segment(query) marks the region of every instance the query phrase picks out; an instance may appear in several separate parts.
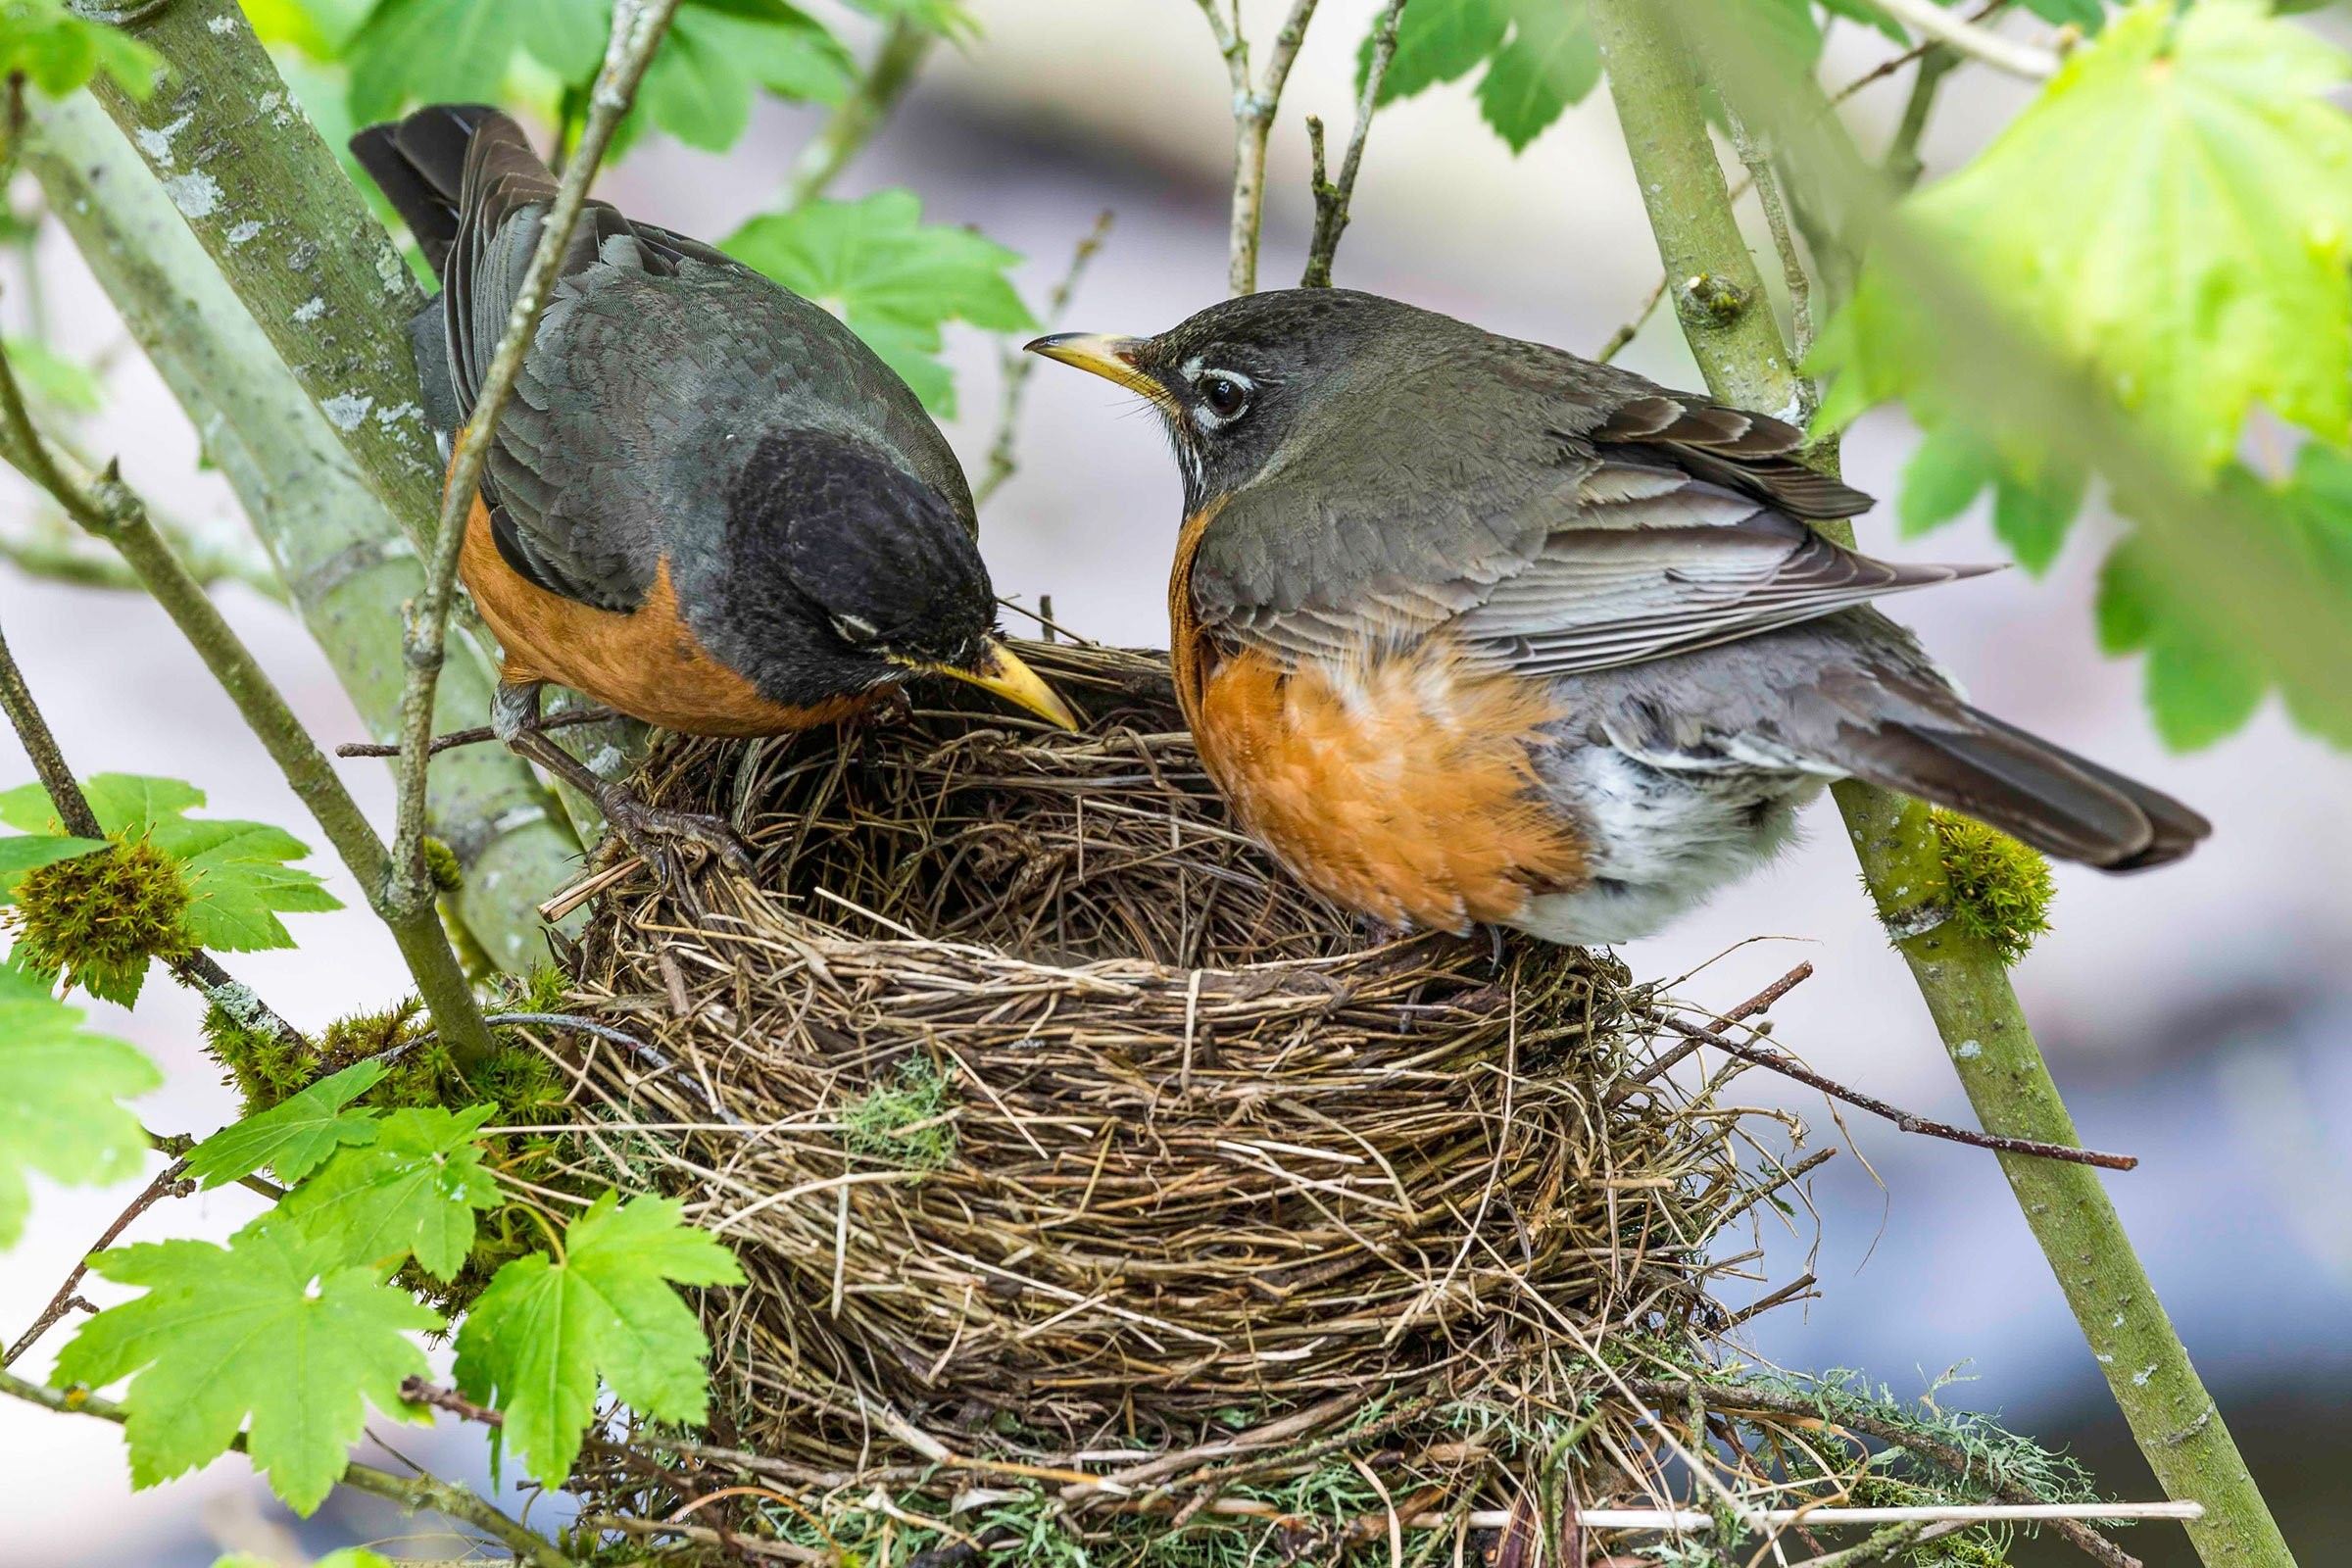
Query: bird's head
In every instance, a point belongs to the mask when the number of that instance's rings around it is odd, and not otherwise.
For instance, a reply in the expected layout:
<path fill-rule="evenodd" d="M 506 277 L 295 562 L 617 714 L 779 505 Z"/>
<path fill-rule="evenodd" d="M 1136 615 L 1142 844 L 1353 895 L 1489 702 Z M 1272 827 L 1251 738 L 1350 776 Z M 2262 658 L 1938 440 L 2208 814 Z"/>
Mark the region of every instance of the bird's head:
<path fill-rule="evenodd" d="M 1145 397 L 1163 417 L 1185 478 L 1187 514 L 1278 472 L 1291 457 L 1345 427 L 1350 395 L 1465 349 L 1485 334 L 1457 320 L 1378 296 L 1347 290 L 1319 288 L 1271 291 L 1223 300 L 1152 338 L 1064 332 L 1031 341 L 1025 349 L 1111 380 Z"/>
<path fill-rule="evenodd" d="M 814 689 L 861 691 L 931 673 L 969 682 L 1066 730 L 1078 725 L 1061 698 L 995 634 L 996 597 L 967 520 L 969 509 L 854 437 L 807 431 L 762 444 L 737 476 L 729 508 L 727 634 L 762 647 L 797 649 L 784 679 L 807 678 Z M 755 622 L 777 622 L 766 636 Z"/>

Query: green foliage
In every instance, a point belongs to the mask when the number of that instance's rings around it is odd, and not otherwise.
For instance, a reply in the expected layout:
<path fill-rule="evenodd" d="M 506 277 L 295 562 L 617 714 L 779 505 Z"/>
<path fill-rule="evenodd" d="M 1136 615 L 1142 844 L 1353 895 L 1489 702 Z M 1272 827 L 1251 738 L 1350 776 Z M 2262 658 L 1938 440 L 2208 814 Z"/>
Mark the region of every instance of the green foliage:
<path fill-rule="evenodd" d="M 83 792 L 104 832 L 119 845 L 117 855 L 69 875 L 53 867 L 44 887 L 20 881 L 17 890 L 29 956 L 49 969 L 73 969 L 74 982 L 126 1005 L 135 1000 L 143 981 L 146 955 L 172 956 L 197 947 L 232 952 L 290 947 L 294 942 L 276 914 L 340 909 L 315 874 L 287 864 L 308 855 L 308 848 L 282 830 L 258 822 L 192 818 L 186 813 L 204 804 L 204 793 L 179 780 L 101 773 L 86 780 Z M 0 794 L 0 822 L 33 835 L 58 835 L 56 810 L 44 787 L 33 783 Z"/>
<path fill-rule="evenodd" d="M 2177 585 L 2151 561 L 2145 540 L 2134 534 L 2116 546 L 2102 569 L 2096 612 L 2100 646 L 2111 654 L 2146 653 L 2145 691 L 2160 736 L 2175 748 L 2189 749 L 2213 743 L 2241 728 L 2273 687 L 2279 688 L 2290 715 L 2303 727 L 2342 747 L 2352 747 L 2341 691 L 2303 691 L 2265 663 L 2254 649 L 2216 638 L 2196 612 L 2193 592 Z M 2280 484 L 2266 483 L 2239 466 L 2225 471 L 2220 483 L 2247 528 L 2268 532 L 2300 562 L 2308 577 L 2352 605 L 2352 456 L 2318 442 L 2302 447 L 2290 475 Z"/>
<path fill-rule="evenodd" d="M 323 1078 L 275 1104 L 213 1134 L 190 1152 L 188 1174 L 209 1189 L 239 1179 L 269 1165 L 283 1182 L 298 1182 L 328 1159 L 338 1148 L 373 1143 L 379 1131 L 372 1108 L 353 1106 L 349 1103 L 383 1076 L 384 1066 L 371 1059 L 364 1059 Z"/>
<path fill-rule="evenodd" d="M 1948 885 L 1952 919 L 1960 929 L 1991 945 L 2003 965 L 2014 965 L 2050 927 L 2048 912 L 2056 889 L 2048 861 L 2037 852 L 2006 834 L 1961 814 L 1937 807 L 1931 816 Z"/>
<path fill-rule="evenodd" d="M 41 979 L 15 963 L 0 964 L 0 1250 L 14 1246 L 21 1236 L 29 1202 L 25 1172 L 36 1170 L 61 1183 L 83 1186 L 108 1185 L 138 1172 L 149 1143 L 137 1116 L 119 1102 L 160 1088 L 163 1077 L 142 1054 L 123 1042 L 84 1031 L 81 1012 L 53 997 Z"/>
<path fill-rule="evenodd" d="M 670 1286 L 739 1284 L 744 1275 L 718 1240 L 681 1224 L 676 1200 L 646 1197 L 623 1204 L 610 1192 L 567 1227 L 560 1255 L 532 1254 L 506 1264 L 475 1303 L 458 1333 L 457 1380 L 467 1396 L 494 1403 L 505 1415 L 500 1437 L 533 1478 L 552 1488 L 566 1478 L 593 1414 L 600 1376 L 632 1409 L 654 1420 L 695 1422 L 707 1414 L 707 1340 L 695 1316 Z"/>
<path fill-rule="evenodd" d="M 86 416 L 96 414 L 103 405 L 104 383 L 91 368 L 59 353 L 55 348 L 38 338 L 11 336 L 5 339 L 5 358 L 28 398 L 63 416 Z"/>
<path fill-rule="evenodd" d="M 262 1223 L 247 1227 L 226 1246 L 180 1240 L 108 1250 L 91 1260 L 94 1273 L 121 1284 L 145 1287 L 145 1294 L 87 1319 L 61 1354 L 54 1374 L 59 1383 L 99 1389 L 128 1377 L 126 1432 L 134 1486 L 150 1486 L 210 1462 L 245 1428 L 249 1454 L 278 1496 L 301 1515 L 313 1512 L 341 1474 L 369 1405 L 401 1416 L 400 1381 L 428 1370 L 413 1333 L 442 1327 L 441 1316 L 382 1282 L 372 1268 L 340 1265 L 333 1248 L 292 1226 Z"/>
<path fill-rule="evenodd" d="M 455 851 L 445 842 L 427 835 L 420 843 L 427 875 L 438 892 L 455 893 L 463 886 L 463 865 Z"/>
<path fill-rule="evenodd" d="M 1378 96 L 1383 106 L 1485 68 L 1476 91 L 1482 117 L 1517 154 L 1553 123 L 1570 104 L 1581 102 L 1600 80 L 1601 61 L 1583 0 L 1411 0 L 1399 18 L 1397 47 Z M 1359 54 L 1358 90 L 1370 61 L 1371 40 L 1368 36 Z"/>
<path fill-rule="evenodd" d="M 2121 16 L 2097 42 L 2075 51 L 2038 100 L 1968 168 L 1907 200 L 1901 209 L 1922 237 L 2144 418 L 2155 435 L 2199 469 L 2211 473 L 2231 458 L 2247 414 L 2258 404 L 2335 441 L 2352 431 L 2352 118 L 2328 100 L 2352 64 L 2302 26 L 2273 18 L 2261 0 L 2207 0 L 2180 13 L 2166 0 L 2149 0 Z M 1869 403 L 1899 394 L 1935 403 L 1936 334 L 1885 270 L 1871 266 L 1819 352 L 1821 366 L 1840 372 L 1823 416 L 1838 423 Z"/>
<path fill-rule="evenodd" d="M 956 1102 L 951 1082 L 928 1056 L 916 1055 L 904 1060 L 894 1077 L 842 1107 L 839 1117 L 844 1147 L 851 1152 L 899 1168 L 925 1172 L 943 1169 L 955 1160 L 958 1140 L 950 1112 Z"/>
<path fill-rule="evenodd" d="M 520 60 L 527 59 L 566 86 L 584 86 L 601 63 L 611 22 L 611 0 L 377 0 L 340 47 L 351 72 L 350 110 L 362 122 L 390 117 L 411 101 L 498 101 Z M 824 26 L 784 0 L 685 0 L 641 87 L 638 111 L 656 125 L 692 145 L 722 151 L 748 126 L 752 97 L 760 88 L 789 99 L 834 101 L 844 93 L 853 74 L 849 55 Z M 304 26 L 289 19 L 280 32 L 335 49 L 332 25 Z"/>
<path fill-rule="evenodd" d="M 152 50 L 113 26 L 77 16 L 60 0 L 0 0 L 0 74 L 22 74 L 31 85 L 52 96 L 63 96 L 102 74 L 126 92 L 145 97 L 163 64 Z"/>
<path fill-rule="evenodd" d="M 1971 167 L 1907 200 L 1900 209 L 1922 241 L 2143 424 L 2153 444 L 2246 505 L 2248 527 L 2275 526 L 2323 564 L 2340 561 L 2345 493 L 2299 471 L 2291 485 L 2265 488 L 2232 464 L 2248 417 L 2259 405 L 2335 444 L 2352 437 L 2352 121 L 2328 96 L 2352 75 L 2352 61 L 2257 0 L 2209 0 L 2185 9 L 2151 0 L 2120 15 L 2097 42 L 2076 50 L 2040 97 Z M 1820 423 L 1834 427 L 1882 398 L 1904 397 L 1930 436 L 1906 473 L 1901 512 L 1907 532 L 1935 527 L 1991 485 L 1996 530 L 2029 569 L 2042 569 L 2060 551 L 2085 487 L 2081 472 L 2052 450 L 2053 432 L 2003 426 L 2001 409 L 1953 395 L 1944 381 L 1945 344 L 1931 309 L 1875 262 L 1816 347 L 1815 368 L 1834 372 Z M 2112 650 L 2149 653 L 2148 695 L 2160 733 L 2173 746 L 2201 746 L 2241 726 L 2275 679 L 2255 656 L 2211 632 L 2191 594 L 2166 591 L 2137 545 L 2128 544 L 2108 565 L 2100 610 L 2101 640 Z M 2348 742 L 2340 694 L 2288 692 L 2290 711 L 2309 728 Z M 2352 576 L 2328 567 L 2325 578 L 2352 609 Z"/>
<path fill-rule="evenodd" d="M 311 1568 L 397 1568 L 392 1561 L 365 1548 L 352 1547 L 337 1550 L 317 1561 Z M 212 1568 L 282 1568 L 277 1559 L 267 1559 L 244 1553 L 233 1553 L 216 1560 Z"/>
<path fill-rule="evenodd" d="M 1020 257 L 966 228 L 921 222 L 920 201 L 912 192 L 894 188 L 855 201 L 816 200 L 791 211 L 756 218 L 725 241 L 723 249 L 778 282 L 835 312 L 943 417 L 955 414 L 954 379 L 937 357 L 942 345 L 941 323 L 955 319 L 1001 333 L 1033 329 L 1037 323 L 1004 275 Z"/>
<path fill-rule="evenodd" d="M 332 1250 L 335 1263 L 392 1267 L 411 1256 L 432 1278 L 447 1281 L 463 1266 L 474 1243 L 476 1209 L 494 1208 L 503 1200 L 474 1136 L 496 1107 L 481 1105 L 457 1113 L 437 1107 L 398 1108 L 374 1123 L 375 1141 L 363 1147 L 343 1147 L 282 1203 L 280 1212 Z"/>

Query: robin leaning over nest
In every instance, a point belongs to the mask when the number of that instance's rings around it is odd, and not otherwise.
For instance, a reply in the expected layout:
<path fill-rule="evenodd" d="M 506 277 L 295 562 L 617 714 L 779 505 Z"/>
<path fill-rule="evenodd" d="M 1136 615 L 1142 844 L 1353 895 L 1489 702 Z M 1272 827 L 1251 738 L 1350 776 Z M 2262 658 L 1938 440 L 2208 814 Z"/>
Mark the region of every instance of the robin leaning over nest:
<path fill-rule="evenodd" d="M 975 506 L 957 461 L 910 389 L 836 318 L 710 246 L 590 203 L 584 210 L 496 434 L 463 548 L 462 576 L 505 654 L 492 723 L 514 750 L 593 795 L 621 838 L 665 878 L 675 874 L 662 840 L 692 838 L 749 865 L 735 835 L 718 819 L 658 809 L 592 773 L 540 729 L 540 687 L 556 681 L 653 724 L 697 734 L 766 735 L 810 728 L 859 712 L 918 672 L 967 679 L 1065 728 L 1075 723 L 1059 698 L 992 635 L 996 597 L 975 545 Z M 358 133 L 352 150 L 410 226 L 444 288 L 412 327 L 428 418 L 446 438 L 468 417 L 538 241 L 558 182 L 512 119 L 484 106 L 435 106 Z"/>
<path fill-rule="evenodd" d="M 2176 860 L 2211 831 L 2186 806 L 1970 708 L 1907 632 L 1865 602 L 1990 568 L 1891 565 L 1837 546 L 1800 521 L 1861 514 L 1872 499 L 1798 463 L 1799 430 L 1571 355 L 1361 292 L 1322 289 L 1262 293 L 1217 304 L 1153 339 L 1056 334 L 1028 347 L 1140 392 L 1166 419 L 1186 489 L 1169 600 L 1177 689 L 1205 764 L 1244 821 L 1315 890 L 1381 922 L 1463 931 L 1490 921 L 1568 944 L 1642 937 L 1788 843 L 1796 810 L 1834 778 L 1855 777 L 1964 811 L 2057 857 L 2119 872 Z"/>

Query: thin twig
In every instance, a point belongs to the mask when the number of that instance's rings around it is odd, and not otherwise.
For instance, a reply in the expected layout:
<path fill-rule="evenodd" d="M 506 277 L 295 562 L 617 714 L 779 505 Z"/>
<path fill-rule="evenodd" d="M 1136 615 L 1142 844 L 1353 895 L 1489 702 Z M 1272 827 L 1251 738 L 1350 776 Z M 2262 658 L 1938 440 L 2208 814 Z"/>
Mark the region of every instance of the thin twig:
<path fill-rule="evenodd" d="M 1017 425 L 1029 379 L 1040 360 L 1009 344 L 1000 354 L 1002 388 L 999 422 L 989 450 L 987 468 L 973 495 L 975 508 L 984 506 L 1017 468 Z M 1114 220 L 1113 212 L 1104 209 L 1075 248 L 1069 267 L 1049 296 L 1042 319 L 1046 331 L 1054 330 L 1065 313 L 1082 274 L 1107 239 Z"/>
<path fill-rule="evenodd" d="M 1350 138 L 1337 181 L 1326 180 L 1322 121 L 1310 116 L 1307 122 L 1313 158 L 1311 186 L 1315 204 L 1316 218 L 1300 286 L 1329 287 L 1332 280 L 1332 265 L 1338 244 L 1350 219 L 1350 205 L 1368 133 L 1378 104 L 1381 87 L 1396 51 L 1400 18 L 1407 0 L 1390 0 L 1376 25 Z"/>
<path fill-rule="evenodd" d="M 338 1483 L 395 1501 L 413 1510 L 435 1512 L 478 1527 L 535 1568 L 579 1568 L 545 1539 L 466 1487 L 425 1474 L 404 1476 L 355 1462 L 346 1466 Z M 125 1405 L 80 1390 L 55 1390 L 0 1370 L 0 1393 L 63 1413 L 80 1414 L 122 1425 L 128 1415 Z M 232 1436 L 228 1446 L 240 1452 L 247 1451 L 244 1434 Z"/>
<path fill-rule="evenodd" d="M 1235 296 L 1255 292 L 1258 246 L 1262 224 L 1264 171 L 1267 145 L 1280 98 L 1318 0 L 1296 0 L 1270 46 L 1263 74 L 1252 84 L 1248 41 L 1239 27 L 1238 9 L 1230 22 L 1214 0 L 1197 0 L 1227 67 L 1234 97 L 1235 152 L 1229 241 L 1229 292 Z"/>
<path fill-rule="evenodd" d="M 1726 112 L 1734 147 L 1756 192 L 1780 262 L 1790 310 L 1791 347 L 1796 365 L 1801 368 L 1810 352 L 1814 338 L 1810 281 L 1794 238 L 1772 161 L 1772 150 L 1757 139 L 1742 117 L 1726 105 Z M 1798 416 L 1790 422 L 1809 428 L 1819 400 L 1813 380 L 1800 372 L 1795 378 Z"/>
<path fill-rule="evenodd" d="M 402 909 L 389 899 L 392 861 L 378 836 L 290 705 L 159 532 L 140 498 L 122 482 L 117 465 L 92 476 L 69 456 L 53 451 L 33 426 L 8 357 L 0 352 L 0 452 L 27 478 L 49 494 L 77 525 L 114 546 L 175 623 L 224 690 L 392 932 L 423 999 L 463 1057 L 485 1054 L 490 1043 L 462 967 L 429 899 L 419 909 Z M 215 996 L 242 1023 L 253 1012 Z"/>
<path fill-rule="evenodd" d="M 194 1184 L 180 1181 L 187 1161 L 180 1159 L 170 1162 L 130 1203 L 123 1209 L 84 1252 L 32 1324 L 0 1356 L 0 1369 L 14 1364 L 70 1310 L 93 1256 L 111 1247 L 127 1227 L 154 1204 L 167 1197 L 181 1197 L 194 1190 Z"/>
<path fill-rule="evenodd" d="M 6 712 L 69 834 L 98 840 L 107 837 L 67 762 L 4 638 L 0 635 L 0 710 Z M 166 966 L 177 982 L 205 997 L 243 1027 L 268 1031 L 307 1054 L 311 1046 L 305 1037 L 204 951 L 197 951 L 171 959 Z M 0 360 L 0 397 L 13 388 L 4 358 Z"/>
<path fill-rule="evenodd" d="M 851 160 L 867 143 L 913 81 L 937 34 L 903 16 L 891 24 L 868 67 L 796 160 L 788 180 L 787 203 L 796 208 L 822 195 Z"/>
<path fill-rule="evenodd" d="M 1696 1050 L 1701 1042 L 1720 1036 L 1738 1022 L 1765 1011 L 1815 973 L 1813 964 L 1808 960 L 1799 963 L 1758 993 L 1721 1013 L 1705 1027 L 1699 1040 L 1689 1040 L 1661 1054 L 1632 1077 L 1639 1083 L 1653 1083 Z M 1632 1091 L 1629 1087 L 1612 1097 L 1612 1103 Z"/>
<path fill-rule="evenodd" d="M 400 715 L 401 746 L 390 897 L 395 908 L 409 915 L 432 913 L 436 892 L 422 855 L 426 824 L 426 789 L 435 698 L 458 577 L 458 562 L 498 420 L 512 392 L 594 178 L 680 0 L 617 0 L 604 63 L 591 93 L 588 121 L 544 219 L 536 251 L 514 298 L 502 338 L 480 384 L 475 406 L 455 446 L 423 594 L 408 618 L 402 641 L 407 671 Z"/>
<path fill-rule="evenodd" d="M 1874 0 L 1880 9 L 1917 32 L 2002 71 L 2034 81 L 2055 74 L 2062 59 L 2054 50 L 2017 41 L 1952 14 L 1936 0 Z"/>
<path fill-rule="evenodd" d="M 1890 1121 L 1900 1130 L 1998 1152 L 2127 1171 L 2136 1168 L 2137 1156 L 2103 1152 L 2037 1141 L 1983 1133 L 1916 1115 L 1822 1076 L 1788 1055 L 1761 1046 L 1702 1031 L 1662 1013 L 1658 1021 L 1686 1038 L 1714 1048 L 1810 1086 L 1829 1096 Z"/>
<path fill-rule="evenodd" d="M 542 730 L 606 722 L 621 717 L 617 710 L 608 707 L 598 706 L 552 713 L 542 718 L 539 726 Z M 484 725 L 447 732 L 431 740 L 427 754 L 436 756 L 445 751 L 491 741 L 497 738 L 494 728 Z M 372 743 L 344 743 L 335 748 L 337 758 L 392 758 L 402 755 L 400 746 Z"/>

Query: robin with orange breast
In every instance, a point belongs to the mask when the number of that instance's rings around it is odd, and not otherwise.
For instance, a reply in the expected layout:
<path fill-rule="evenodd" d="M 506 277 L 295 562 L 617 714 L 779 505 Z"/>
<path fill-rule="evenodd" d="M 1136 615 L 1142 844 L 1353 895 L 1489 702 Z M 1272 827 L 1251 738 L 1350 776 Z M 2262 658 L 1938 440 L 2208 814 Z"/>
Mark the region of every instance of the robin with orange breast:
<path fill-rule="evenodd" d="M 996 598 L 975 543 L 975 508 L 956 459 L 911 390 L 835 317 L 711 247 L 591 202 L 582 214 L 494 439 L 460 559 L 464 582 L 505 653 L 493 725 L 513 749 L 596 797 L 616 832 L 664 876 L 673 871 L 662 840 L 696 838 L 741 860 L 742 849 L 719 820 L 654 808 L 587 769 L 539 728 L 541 686 L 556 681 L 653 724 L 696 734 L 754 736 L 802 730 L 856 714 L 917 673 L 972 681 L 1064 728 L 1075 723 L 1059 698 L 992 635 Z M 436 106 L 360 132 L 352 150 L 411 227 L 443 290 L 412 327 L 428 419 L 446 438 L 467 419 L 533 255 L 558 182 L 512 119 L 481 106 Z"/>
<path fill-rule="evenodd" d="M 1164 417 L 1182 473 L 1186 502 L 1170 587 L 1171 648 L 1179 695 L 1205 765 L 1241 817 L 1303 881 L 1336 902 L 1389 924 L 1462 931 L 1489 922 L 1574 944 L 1642 938 L 1784 848 L 1799 808 L 1835 778 L 1855 777 L 1966 812 L 2054 856 L 2120 872 L 2176 860 L 2211 831 L 2180 803 L 1972 709 L 1906 631 L 1867 602 L 1987 568 L 1891 565 L 1833 544 L 1804 522 L 1863 513 L 1872 499 L 1798 463 L 1798 429 L 1596 363 L 1373 295 L 1322 288 L 1258 294 L 1220 303 L 1152 339 L 1057 334 L 1028 347 L 1140 392 Z"/>

